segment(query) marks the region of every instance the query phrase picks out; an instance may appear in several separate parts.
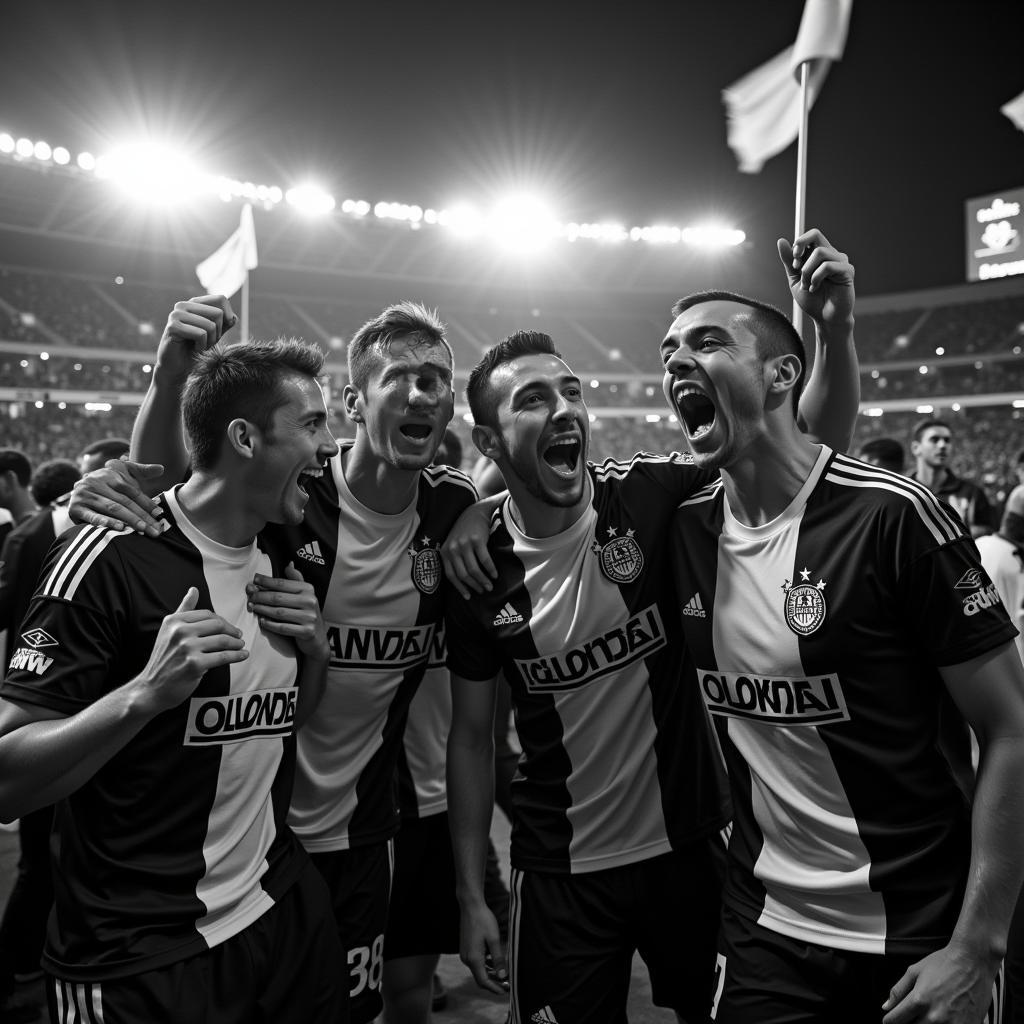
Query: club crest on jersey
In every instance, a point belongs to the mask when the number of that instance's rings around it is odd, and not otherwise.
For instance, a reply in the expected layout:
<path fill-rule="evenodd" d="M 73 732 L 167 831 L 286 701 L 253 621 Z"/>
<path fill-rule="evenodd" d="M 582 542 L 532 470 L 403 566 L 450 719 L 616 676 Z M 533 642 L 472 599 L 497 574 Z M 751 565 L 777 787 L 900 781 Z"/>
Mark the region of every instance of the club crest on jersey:
<path fill-rule="evenodd" d="M 805 568 L 800 572 L 801 582 L 795 584 L 786 579 L 782 587 L 785 595 L 784 613 L 787 624 L 792 631 L 800 636 L 808 636 L 816 631 L 824 623 L 827 609 L 824 594 L 826 583 L 820 578 L 816 584 L 811 584 L 811 572 Z"/>
<path fill-rule="evenodd" d="M 617 527 L 608 526 L 607 530 L 608 540 L 602 545 L 595 539 L 591 549 L 598 558 L 602 573 L 613 583 L 630 583 L 638 578 L 644 567 L 644 558 L 642 550 L 635 538 L 633 529 L 627 529 L 625 536 L 619 536 Z"/>
<path fill-rule="evenodd" d="M 436 592 L 443 576 L 443 570 L 439 552 L 439 543 L 431 544 L 431 539 L 424 535 L 418 543 L 414 541 L 413 545 L 407 551 L 412 560 L 411 577 L 416 588 L 423 594 L 430 595 Z"/>

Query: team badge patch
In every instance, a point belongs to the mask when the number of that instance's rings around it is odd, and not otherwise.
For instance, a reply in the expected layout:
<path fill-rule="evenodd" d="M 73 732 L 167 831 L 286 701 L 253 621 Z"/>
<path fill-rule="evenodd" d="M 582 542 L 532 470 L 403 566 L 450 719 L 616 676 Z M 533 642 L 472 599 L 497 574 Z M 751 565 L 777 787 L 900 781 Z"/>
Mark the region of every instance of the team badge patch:
<path fill-rule="evenodd" d="M 633 529 L 628 529 L 624 536 L 618 536 L 616 527 L 608 526 L 607 531 L 609 539 L 603 546 L 596 539 L 591 549 L 598 558 L 602 573 L 613 583 L 628 583 L 637 579 L 644 568 L 644 558 L 642 550 L 635 538 Z"/>
<path fill-rule="evenodd" d="M 415 543 L 407 550 L 412 561 L 411 576 L 414 584 L 421 593 L 430 595 L 436 592 L 443 576 L 443 569 L 439 553 L 439 544 L 432 545 L 429 537 L 425 536 L 419 541 L 420 547 Z"/>
<path fill-rule="evenodd" d="M 795 584 L 786 579 L 782 587 L 785 595 L 784 613 L 787 625 L 797 635 L 808 636 L 815 632 L 824 623 L 827 609 L 824 593 L 826 582 L 820 578 L 816 584 L 810 583 L 811 573 L 806 568 L 800 572 L 801 582 Z"/>

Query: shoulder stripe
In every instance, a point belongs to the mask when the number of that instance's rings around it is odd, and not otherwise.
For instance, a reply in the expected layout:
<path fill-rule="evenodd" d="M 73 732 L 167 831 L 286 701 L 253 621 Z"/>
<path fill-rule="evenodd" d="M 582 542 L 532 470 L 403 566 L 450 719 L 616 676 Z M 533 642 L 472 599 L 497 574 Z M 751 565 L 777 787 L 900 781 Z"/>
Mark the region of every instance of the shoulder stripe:
<path fill-rule="evenodd" d="M 430 486 L 435 488 L 445 483 L 450 483 L 464 488 L 474 496 L 474 500 L 477 500 L 477 491 L 470 478 L 463 472 L 447 466 L 428 466 L 423 471 L 422 477 Z"/>
<path fill-rule="evenodd" d="M 620 460 L 612 458 L 607 458 L 599 465 L 595 467 L 595 475 L 599 480 L 623 478 L 632 466 L 639 464 L 664 464 L 677 463 L 686 464 L 690 462 L 689 456 L 677 453 L 663 454 L 657 454 L 646 452 L 639 452 L 627 460 Z"/>
<path fill-rule="evenodd" d="M 91 526 L 75 537 L 61 556 L 43 585 L 42 593 L 47 596 L 68 600 L 72 600 L 77 589 L 89 568 L 104 549 L 116 538 L 130 535 L 101 527 Z"/>
<path fill-rule="evenodd" d="M 723 485 L 721 477 L 696 492 L 677 506 L 678 508 L 705 503 L 715 498 Z"/>
<path fill-rule="evenodd" d="M 837 485 L 859 488 L 875 488 L 899 495 L 909 501 L 923 523 L 938 544 L 945 544 L 965 536 L 965 531 L 950 509 L 924 486 L 899 474 L 868 465 L 838 454 L 826 474 L 826 480 Z"/>

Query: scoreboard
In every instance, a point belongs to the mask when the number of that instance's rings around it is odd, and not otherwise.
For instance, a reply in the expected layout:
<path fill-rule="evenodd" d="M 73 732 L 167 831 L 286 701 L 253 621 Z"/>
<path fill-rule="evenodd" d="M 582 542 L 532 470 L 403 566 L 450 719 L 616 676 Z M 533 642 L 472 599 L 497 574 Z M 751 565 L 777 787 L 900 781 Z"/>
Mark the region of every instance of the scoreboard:
<path fill-rule="evenodd" d="M 1024 187 L 967 200 L 965 206 L 966 273 L 968 281 L 991 280 L 1024 274 Z"/>

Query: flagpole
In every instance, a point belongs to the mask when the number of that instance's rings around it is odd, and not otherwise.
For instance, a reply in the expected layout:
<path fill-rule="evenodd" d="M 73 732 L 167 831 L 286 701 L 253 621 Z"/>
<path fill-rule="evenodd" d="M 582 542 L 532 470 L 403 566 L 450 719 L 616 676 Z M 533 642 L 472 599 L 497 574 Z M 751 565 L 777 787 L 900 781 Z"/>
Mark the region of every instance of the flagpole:
<path fill-rule="evenodd" d="M 807 141 L 809 122 L 810 100 L 810 61 L 803 61 L 800 66 L 800 98 L 801 114 L 798 141 L 794 229 L 794 239 L 804 231 L 806 212 L 807 157 Z M 794 298 L 792 320 L 798 335 L 803 339 L 803 311 Z"/>
<path fill-rule="evenodd" d="M 246 270 L 242 286 L 240 318 L 240 334 L 237 340 L 244 341 L 249 341 L 249 315 L 250 293 L 250 275 L 248 270 Z"/>

